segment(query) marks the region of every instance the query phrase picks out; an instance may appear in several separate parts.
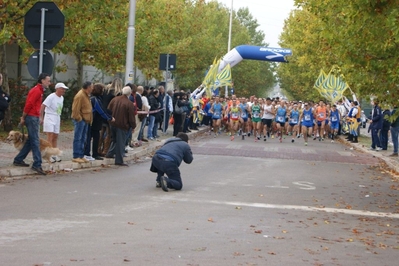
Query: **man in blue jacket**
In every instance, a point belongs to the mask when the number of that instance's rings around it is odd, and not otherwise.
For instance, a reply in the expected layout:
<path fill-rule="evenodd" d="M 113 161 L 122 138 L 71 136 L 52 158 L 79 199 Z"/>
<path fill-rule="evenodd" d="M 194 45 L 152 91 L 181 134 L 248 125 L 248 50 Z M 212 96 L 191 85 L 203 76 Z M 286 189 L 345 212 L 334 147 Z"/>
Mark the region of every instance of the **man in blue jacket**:
<path fill-rule="evenodd" d="M 180 164 L 184 160 L 185 163 L 189 164 L 193 161 L 193 157 L 191 149 L 188 143 L 188 135 L 180 131 L 175 137 L 167 139 L 164 145 L 157 151 L 153 157 L 151 167 L 149 171 L 157 173 L 156 183 L 156 187 L 162 187 L 163 191 L 167 192 L 169 188 L 177 190 L 181 190 L 183 186 L 179 168 Z M 166 173 L 167 177 L 164 176 Z"/>
<path fill-rule="evenodd" d="M 372 103 L 374 106 L 372 112 L 370 128 L 371 132 L 372 142 L 370 150 L 382 151 L 381 143 L 379 135 L 380 130 L 382 129 L 383 123 L 383 116 L 381 108 L 379 106 L 379 102 L 376 98 Z"/>

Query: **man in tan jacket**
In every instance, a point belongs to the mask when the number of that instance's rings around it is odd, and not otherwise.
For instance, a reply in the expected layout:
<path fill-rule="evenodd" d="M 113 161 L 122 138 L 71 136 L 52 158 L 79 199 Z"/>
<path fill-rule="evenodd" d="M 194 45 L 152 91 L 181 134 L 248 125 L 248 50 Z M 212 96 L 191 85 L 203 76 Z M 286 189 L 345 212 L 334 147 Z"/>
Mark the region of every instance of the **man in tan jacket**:
<path fill-rule="evenodd" d="M 135 107 L 133 103 L 128 99 L 131 93 L 131 89 L 128 85 L 122 89 L 122 95 L 116 97 L 112 99 L 107 108 L 112 112 L 112 115 L 115 119 L 115 121 L 111 122 L 111 135 L 112 141 L 111 146 L 106 156 L 108 158 L 113 158 L 115 155 L 115 165 L 129 166 L 123 162 L 123 158 L 125 147 L 125 143 L 127 139 L 129 129 L 132 129 L 133 133 L 136 126 L 135 115 Z"/>
<path fill-rule="evenodd" d="M 72 113 L 71 118 L 73 119 L 74 127 L 73 153 L 72 162 L 85 163 L 90 162 L 84 158 L 84 150 L 86 142 L 87 136 L 88 127 L 92 122 L 92 105 L 90 99 L 90 95 L 93 89 L 93 83 L 87 80 L 83 85 L 83 87 L 75 96 L 73 100 L 72 109 Z"/>

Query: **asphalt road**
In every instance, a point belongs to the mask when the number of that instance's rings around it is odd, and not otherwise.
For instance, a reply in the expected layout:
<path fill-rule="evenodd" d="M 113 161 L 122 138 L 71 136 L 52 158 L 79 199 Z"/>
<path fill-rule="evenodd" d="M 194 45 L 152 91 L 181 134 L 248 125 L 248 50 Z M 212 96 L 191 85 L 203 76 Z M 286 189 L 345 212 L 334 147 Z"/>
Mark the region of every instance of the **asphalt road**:
<path fill-rule="evenodd" d="M 370 154 L 357 152 L 339 143 L 311 141 L 306 148 L 301 139 L 292 144 L 289 138 L 280 143 L 276 139 L 256 143 L 251 139 L 231 141 L 226 135 L 215 138 L 204 135 L 191 141 L 195 161 L 190 165 L 181 164 L 184 185 L 182 191 L 164 192 L 155 186 L 155 175 L 149 172 L 150 161 L 146 159 L 133 164 L 128 168 L 114 167 L 18 180 L 0 184 L 0 265 L 367 265 L 396 265 L 399 252 L 399 184 L 392 181 L 392 176 L 380 168 L 380 161 Z"/>

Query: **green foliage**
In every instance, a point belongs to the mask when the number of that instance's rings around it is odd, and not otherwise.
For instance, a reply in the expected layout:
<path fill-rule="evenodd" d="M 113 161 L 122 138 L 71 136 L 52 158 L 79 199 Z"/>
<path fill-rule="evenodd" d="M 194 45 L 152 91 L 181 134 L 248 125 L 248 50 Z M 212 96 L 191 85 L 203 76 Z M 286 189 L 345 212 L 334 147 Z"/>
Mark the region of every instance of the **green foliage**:
<path fill-rule="evenodd" d="M 295 98 L 312 98 L 319 97 L 312 87 L 317 78 L 320 69 L 329 70 L 333 64 L 340 66 L 347 82 L 359 98 L 377 97 L 383 102 L 391 106 L 397 106 L 399 94 L 398 86 L 399 82 L 399 63 L 397 59 L 399 55 L 399 12 L 398 7 L 399 1 L 395 0 L 327 0 L 323 1 L 313 0 L 296 0 L 295 2 L 300 9 L 292 11 L 285 24 L 284 31 L 281 36 L 281 46 L 292 48 L 294 54 L 289 64 L 279 64 L 278 75 L 283 88 L 291 93 Z"/>

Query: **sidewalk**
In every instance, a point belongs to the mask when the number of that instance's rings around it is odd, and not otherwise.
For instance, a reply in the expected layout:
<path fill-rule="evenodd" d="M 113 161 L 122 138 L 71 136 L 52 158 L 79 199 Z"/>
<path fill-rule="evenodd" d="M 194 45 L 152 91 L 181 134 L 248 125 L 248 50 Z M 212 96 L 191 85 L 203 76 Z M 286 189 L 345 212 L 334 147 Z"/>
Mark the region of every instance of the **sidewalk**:
<path fill-rule="evenodd" d="M 104 158 L 104 160 L 98 160 L 87 163 L 72 163 L 72 154 L 73 132 L 62 132 L 59 134 L 58 147 L 63 151 L 62 160 L 61 162 L 50 164 L 46 162 L 41 163 L 43 170 L 50 174 L 62 173 L 85 169 L 103 167 L 109 167 L 114 166 L 114 159 Z M 0 142 L 0 180 L 17 179 L 22 179 L 26 176 L 31 175 L 39 175 L 29 167 L 21 167 L 13 166 L 13 159 L 19 153 L 12 144 L 5 142 Z M 158 131 L 159 139 L 143 143 L 142 147 L 134 147 L 134 151 L 129 151 L 124 159 L 125 163 L 136 161 L 141 157 L 150 156 L 160 147 L 162 146 L 166 139 L 172 137 L 173 131 L 173 125 L 169 125 L 167 132 L 164 135 L 159 129 Z M 193 131 L 188 134 L 190 139 L 195 137 L 198 134 L 208 130 L 208 127 L 203 127 L 198 131 Z M 33 162 L 31 152 L 24 161 L 29 164 Z M 41 132 L 40 137 L 46 139 L 45 135 Z"/>
<path fill-rule="evenodd" d="M 397 173 L 399 173 L 399 157 L 389 157 L 389 155 L 393 153 L 393 146 L 388 143 L 388 150 L 386 151 L 373 151 L 369 150 L 370 146 L 368 145 L 364 145 L 361 143 L 351 143 L 344 140 L 342 140 L 346 143 L 351 146 L 356 150 L 362 151 L 362 152 L 371 154 L 375 157 L 379 158 L 380 159 L 387 164 L 389 168 Z M 367 126 L 365 129 L 361 128 L 360 133 L 361 136 L 366 137 L 371 139 L 371 134 L 367 132 Z M 389 137 L 390 139 L 390 134 Z"/>

